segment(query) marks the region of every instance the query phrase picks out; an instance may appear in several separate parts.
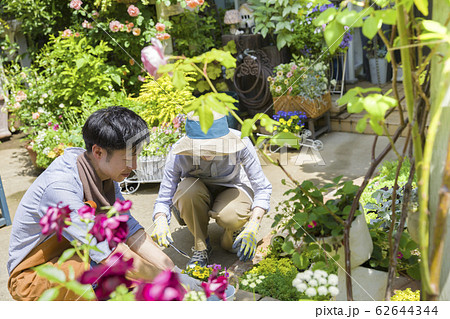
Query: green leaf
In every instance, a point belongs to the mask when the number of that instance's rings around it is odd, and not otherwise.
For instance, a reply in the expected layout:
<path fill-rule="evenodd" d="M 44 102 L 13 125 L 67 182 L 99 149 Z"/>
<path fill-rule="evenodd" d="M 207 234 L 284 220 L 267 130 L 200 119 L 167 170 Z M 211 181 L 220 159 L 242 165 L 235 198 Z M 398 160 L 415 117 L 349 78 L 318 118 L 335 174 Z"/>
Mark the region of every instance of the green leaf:
<path fill-rule="evenodd" d="M 42 293 L 38 300 L 41 301 L 51 301 L 57 298 L 59 294 L 59 287 L 56 287 L 48 289 Z"/>
<path fill-rule="evenodd" d="M 360 98 L 358 97 L 357 96 L 358 92 L 359 91 L 354 88 L 352 89 L 351 89 L 347 92 L 339 99 L 337 101 L 338 105 L 344 105 L 354 100 Z"/>
<path fill-rule="evenodd" d="M 418 9 L 424 16 L 428 16 L 428 0 L 414 0 L 414 3 L 415 5 Z"/>
<path fill-rule="evenodd" d="M 376 17 L 377 16 L 369 16 L 365 21 L 362 30 L 363 34 L 370 40 L 375 36 L 382 25 L 382 21 L 381 19 Z"/>
<path fill-rule="evenodd" d="M 279 123 L 271 118 L 266 114 L 262 113 L 259 113 L 255 115 L 254 118 L 259 118 L 260 120 L 260 125 L 264 127 L 268 132 L 272 133 L 274 129 L 274 126 L 279 125 Z"/>
<path fill-rule="evenodd" d="M 282 246 L 282 250 L 285 252 L 289 254 L 291 254 L 295 251 L 293 243 L 290 241 L 285 241 Z"/>
<path fill-rule="evenodd" d="M 383 135 L 383 127 L 380 125 L 378 120 L 372 118 L 371 117 L 369 122 L 372 128 L 376 134 L 380 136 Z"/>
<path fill-rule="evenodd" d="M 284 145 L 298 149 L 300 146 L 299 141 L 299 137 L 294 134 L 290 132 L 280 132 L 282 133 L 278 133 L 270 139 L 270 144 L 281 146 L 286 146 Z"/>
<path fill-rule="evenodd" d="M 243 123 L 241 129 L 241 136 L 242 138 L 247 137 L 251 135 L 253 131 L 253 129 L 257 129 L 256 128 L 254 125 L 254 121 L 251 119 L 245 119 Z"/>
<path fill-rule="evenodd" d="M 337 9 L 335 8 L 328 8 L 328 9 L 322 12 L 313 22 L 315 26 L 321 26 L 328 23 L 334 19 L 337 13 Z"/>
<path fill-rule="evenodd" d="M 355 11 L 351 10 L 351 11 L 347 8 L 341 12 L 338 13 L 336 17 L 336 21 L 345 26 L 354 27 L 362 27 L 363 25 L 363 19 L 362 21 L 363 15 L 359 12 Z"/>
<path fill-rule="evenodd" d="M 53 266 L 48 265 L 44 264 L 33 268 L 37 273 L 39 276 L 47 279 L 52 282 L 61 283 L 65 282 L 66 281 L 66 277 L 63 271 Z"/>
<path fill-rule="evenodd" d="M 357 132 L 362 133 L 365 131 L 367 124 L 367 120 L 368 116 L 367 115 L 360 119 L 359 119 L 355 128 Z"/>
<path fill-rule="evenodd" d="M 74 255 L 76 251 L 75 248 L 70 248 L 66 250 L 65 250 L 61 256 L 58 260 L 58 264 L 61 264 L 69 259 Z"/>
<path fill-rule="evenodd" d="M 306 269 L 310 264 L 308 257 L 303 254 L 298 254 L 300 253 L 295 252 L 292 257 L 292 260 L 295 266 L 301 270 Z"/>
<path fill-rule="evenodd" d="M 421 22 L 424 29 L 430 32 L 436 33 L 444 35 L 448 34 L 447 33 L 447 28 L 438 22 L 437 21 L 429 20 L 425 20 Z"/>
<path fill-rule="evenodd" d="M 84 285 L 74 280 L 75 281 L 70 281 L 65 284 L 65 287 L 85 299 L 90 300 L 95 299 L 95 294 L 93 290 L 91 285 L 88 284 Z"/>
<path fill-rule="evenodd" d="M 121 84 L 121 77 L 117 74 L 110 74 L 111 79 L 117 84 L 120 86 Z"/>
<path fill-rule="evenodd" d="M 81 59 L 78 59 L 74 62 L 76 62 L 76 66 L 78 70 L 79 69 L 83 67 L 87 62 L 84 58 L 79 58 Z"/>
<path fill-rule="evenodd" d="M 324 36 L 326 41 L 327 46 L 329 47 L 330 53 L 334 53 L 335 51 L 342 41 L 343 35 L 344 37 L 345 31 L 344 26 L 335 21 L 333 21 L 327 25 L 324 32 Z"/>
<path fill-rule="evenodd" d="M 361 98 L 360 98 L 354 102 L 351 102 L 347 104 L 347 109 L 349 113 L 359 113 L 363 111 L 364 109 L 364 103 L 363 103 Z"/>
<path fill-rule="evenodd" d="M 296 213 L 293 217 L 293 220 L 300 226 L 304 226 L 308 221 L 308 214 L 303 212 L 298 212 L 300 213 Z"/>
<path fill-rule="evenodd" d="M 396 23 L 397 17 L 396 11 L 393 9 L 388 9 L 384 10 L 377 11 L 379 12 L 379 16 L 384 24 L 393 25 L 397 24 Z"/>
<path fill-rule="evenodd" d="M 175 70 L 172 78 L 172 82 L 174 86 L 177 90 L 182 91 L 185 87 L 187 84 L 187 83 L 184 76 L 184 72 L 181 71 L 177 69 L 178 70 Z"/>

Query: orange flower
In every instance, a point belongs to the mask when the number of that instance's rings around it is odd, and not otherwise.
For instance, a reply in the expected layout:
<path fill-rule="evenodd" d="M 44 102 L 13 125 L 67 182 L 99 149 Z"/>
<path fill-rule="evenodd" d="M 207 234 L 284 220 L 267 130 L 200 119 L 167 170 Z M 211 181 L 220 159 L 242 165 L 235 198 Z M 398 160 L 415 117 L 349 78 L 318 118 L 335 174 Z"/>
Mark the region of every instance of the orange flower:
<path fill-rule="evenodd" d="M 135 36 L 139 36 L 141 33 L 141 29 L 139 28 L 133 28 L 132 32 L 133 30 L 133 35 Z"/>
<path fill-rule="evenodd" d="M 156 30 L 160 32 L 164 31 L 165 29 L 165 25 L 161 23 L 157 23 L 155 26 Z"/>

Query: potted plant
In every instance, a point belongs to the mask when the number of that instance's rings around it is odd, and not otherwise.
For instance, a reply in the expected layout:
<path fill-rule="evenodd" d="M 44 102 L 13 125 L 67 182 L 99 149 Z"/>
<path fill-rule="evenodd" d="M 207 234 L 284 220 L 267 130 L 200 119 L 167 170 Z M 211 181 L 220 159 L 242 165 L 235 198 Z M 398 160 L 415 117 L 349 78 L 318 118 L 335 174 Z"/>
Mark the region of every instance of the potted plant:
<path fill-rule="evenodd" d="M 363 47 L 366 52 L 366 55 L 369 61 L 369 66 L 371 81 L 371 83 L 376 84 L 382 84 L 386 83 L 387 79 L 386 74 L 387 76 L 387 60 L 385 59 L 387 52 L 386 48 L 384 46 L 380 46 L 376 40 L 372 41 L 369 40 L 366 46 Z"/>
<path fill-rule="evenodd" d="M 274 68 L 274 75 L 268 77 L 270 88 L 274 101 L 274 108 L 276 112 L 281 111 L 304 111 L 309 118 L 315 118 L 321 115 L 331 108 L 331 97 L 328 88 L 329 82 L 327 76 L 328 65 L 323 62 L 315 62 L 307 58 L 301 57 L 287 64 L 281 64 Z"/>

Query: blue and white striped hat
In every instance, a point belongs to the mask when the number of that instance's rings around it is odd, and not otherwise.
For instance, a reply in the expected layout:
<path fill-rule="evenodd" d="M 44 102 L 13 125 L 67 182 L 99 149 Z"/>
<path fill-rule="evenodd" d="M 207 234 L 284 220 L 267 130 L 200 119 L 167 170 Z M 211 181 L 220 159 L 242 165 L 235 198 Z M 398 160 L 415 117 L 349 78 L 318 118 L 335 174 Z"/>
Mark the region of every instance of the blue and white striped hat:
<path fill-rule="evenodd" d="M 227 119 L 225 115 L 213 111 L 214 120 L 206 135 L 201 129 L 198 115 L 194 117 L 193 112 L 188 113 L 185 127 L 186 129 L 186 135 L 171 147 L 174 154 L 197 156 L 210 156 L 231 154 L 239 151 L 245 148 L 246 146 L 239 136 L 229 129 Z"/>

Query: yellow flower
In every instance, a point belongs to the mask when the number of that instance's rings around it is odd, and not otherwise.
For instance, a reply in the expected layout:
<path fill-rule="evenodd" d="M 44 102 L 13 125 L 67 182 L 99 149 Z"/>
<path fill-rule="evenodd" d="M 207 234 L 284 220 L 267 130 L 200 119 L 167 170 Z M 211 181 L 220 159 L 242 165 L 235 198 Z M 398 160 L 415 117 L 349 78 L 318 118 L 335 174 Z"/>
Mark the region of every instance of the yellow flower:
<path fill-rule="evenodd" d="M 291 119 L 297 119 L 299 117 L 296 115 L 291 117 L 293 118 Z"/>
<path fill-rule="evenodd" d="M 56 156 L 55 152 L 51 151 L 50 151 L 47 156 L 50 158 L 52 158 L 52 159 L 56 157 Z"/>
<path fill-rule="evenodd" d="M 292 119 L 290 119 L 287 121 L 287 125 L 290 126 L 292 123 Z"/>
<path fill-rule="evenodd" d="M 278 121 L 282 124 L 285 124 L 287 122 L 282 118 Z"/>
<path fill-rule="evenodd" d="M 296 125 L 295 128 L 297 130 L 301 129 L 300 128 L 300 126 Z"/>
<path fill-rule="evenodd" d="M 285 133 L 289 132 L 289 130 L 285 128 L 283 131 L 283 132 L 287 132 Z"/>

